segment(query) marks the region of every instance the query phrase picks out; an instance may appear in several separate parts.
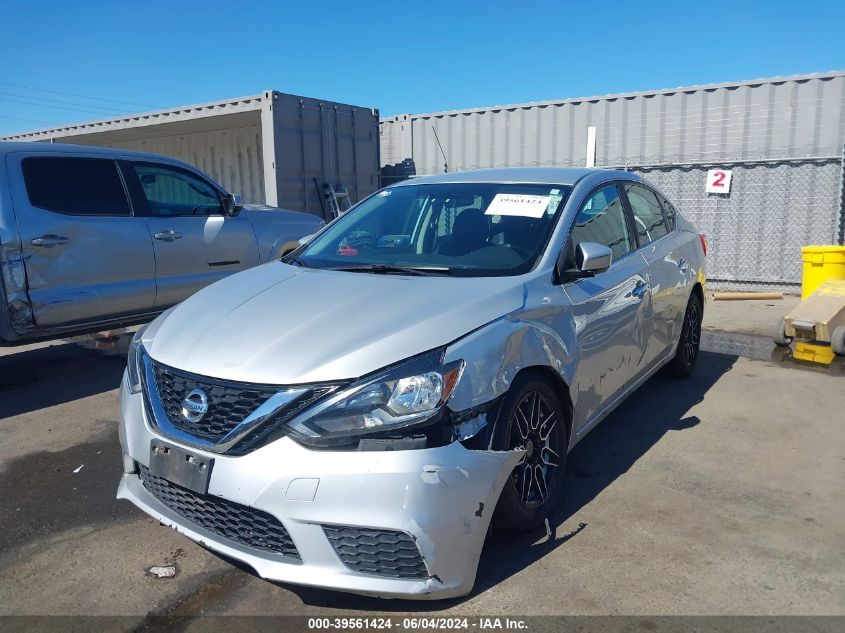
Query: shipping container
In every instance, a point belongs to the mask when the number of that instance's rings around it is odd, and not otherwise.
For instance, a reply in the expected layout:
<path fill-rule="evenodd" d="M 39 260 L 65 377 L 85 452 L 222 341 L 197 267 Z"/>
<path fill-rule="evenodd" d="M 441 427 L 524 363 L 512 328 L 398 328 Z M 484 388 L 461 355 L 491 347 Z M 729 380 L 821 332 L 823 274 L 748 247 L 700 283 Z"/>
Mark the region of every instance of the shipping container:
<path fill-rule="evenodd" d="M 354 203 L 379 187 L 379 165 L 378 110 L 270 91 L 263 94 L 43 130 L 2 137 L 0 141 L 36 141 L 70 143 L 147 151 L 177 158 L 197 166 L 232 192 L 242 195 L 244 202 L 277 206 L 288 209 L 306 211 L 325 217 L 325 188 L 346 189 Z"/>
<path fill-rule="evenodd" d="M 412 159 L 418 175 L 491 167 L 530 166 L 584 166 L 587 161 L 589 128 L 595 128 L 594 162 L 596 166 L 652 165 L 731 160 L 840 157 L 845 129 L 845 72 L 819 74 L 708 85 L 422 114 L 403 114 L 382 119 L 380 127 L 382 166 L 393 166 Z"/>

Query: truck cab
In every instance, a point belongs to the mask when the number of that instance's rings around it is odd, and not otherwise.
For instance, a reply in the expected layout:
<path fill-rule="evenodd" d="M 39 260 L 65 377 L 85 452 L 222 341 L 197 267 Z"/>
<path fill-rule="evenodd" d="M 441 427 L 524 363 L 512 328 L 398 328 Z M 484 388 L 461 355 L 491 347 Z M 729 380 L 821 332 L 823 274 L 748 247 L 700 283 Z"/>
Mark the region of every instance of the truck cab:
<path fill-rule="evenodd" d="M 187 163 L 157 155 L 105 148 L 41 143 L 0 143 L 0 319 L 0 338 L 5 344 L 63 336 L 146 321 L 216 280 L 282 255 L 279 248 L 319 229 L 324 222 L 314 215 L 271 208 L 244 208 L 239 199 L 204 174 Z"/>

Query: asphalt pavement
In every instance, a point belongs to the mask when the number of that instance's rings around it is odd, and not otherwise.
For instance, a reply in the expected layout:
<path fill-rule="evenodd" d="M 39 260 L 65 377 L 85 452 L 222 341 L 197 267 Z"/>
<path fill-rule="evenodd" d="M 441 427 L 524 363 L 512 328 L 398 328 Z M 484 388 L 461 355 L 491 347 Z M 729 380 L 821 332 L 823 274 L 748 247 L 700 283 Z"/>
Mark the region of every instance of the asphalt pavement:
<path fill-rule="evenodd" d="M 567 462 L 567 494 L 552 522 L 552 539 L 543 530 L 523 535 L 496 533 L 486 543 L 474 592 L 469 597 L 441 602 L 392 601 L 269 582 L 195 544 L 114 497 L 121 470 L 117 432 L 118 388 L 125 357 L 66 342 L 0 349 L 0 615 L 124 615 L 140 626 L 152 615 L 264 614 L 337 615 L 359 613 L 406 613 L 481 615 L 601 614 L 606 615 L 845 615 L 845 432 L 845 370 L 794 366 L 760 354 L 748 354 L 707 337 L 696 374 L 685 382 L 655 376 L 574 449 Z M 723 332 L 748 319 L 731 312 L 731 320 L 705 324 Z M 156 578 L 146 571 L 157 565 L 176 567 L 174 578 Z"/>

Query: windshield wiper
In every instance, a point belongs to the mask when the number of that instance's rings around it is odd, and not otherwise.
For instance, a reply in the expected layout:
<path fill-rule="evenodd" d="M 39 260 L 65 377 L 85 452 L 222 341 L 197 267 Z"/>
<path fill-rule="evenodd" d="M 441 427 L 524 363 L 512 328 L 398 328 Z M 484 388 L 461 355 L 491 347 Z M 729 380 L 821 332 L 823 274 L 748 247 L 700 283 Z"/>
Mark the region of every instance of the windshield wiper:
<path fill-rule="evenodd" d="M 405 274 L 419 276 L 427 276 L 449 274 L 451 269 L 447 267 L 427 266 L 399 266 L 379 264 L 361 265 L 337 267 L 331 268 L 328 270 L 348 272 L 362 272 L 380 274 Z"/>

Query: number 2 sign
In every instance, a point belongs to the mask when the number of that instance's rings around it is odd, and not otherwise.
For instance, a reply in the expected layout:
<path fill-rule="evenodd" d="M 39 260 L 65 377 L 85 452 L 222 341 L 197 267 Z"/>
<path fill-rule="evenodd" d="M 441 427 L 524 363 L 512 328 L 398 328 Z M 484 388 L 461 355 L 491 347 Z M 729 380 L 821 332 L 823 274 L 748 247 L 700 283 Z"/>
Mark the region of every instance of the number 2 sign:
<path fill-rule="evenodd" d="M 705 192 L 710 193 L 722 193 L 726 194 L 730 192 L 732 176 L 732 170 L 714 169 L 707 172 Z"/>

